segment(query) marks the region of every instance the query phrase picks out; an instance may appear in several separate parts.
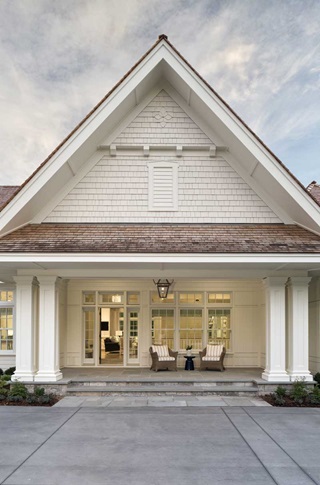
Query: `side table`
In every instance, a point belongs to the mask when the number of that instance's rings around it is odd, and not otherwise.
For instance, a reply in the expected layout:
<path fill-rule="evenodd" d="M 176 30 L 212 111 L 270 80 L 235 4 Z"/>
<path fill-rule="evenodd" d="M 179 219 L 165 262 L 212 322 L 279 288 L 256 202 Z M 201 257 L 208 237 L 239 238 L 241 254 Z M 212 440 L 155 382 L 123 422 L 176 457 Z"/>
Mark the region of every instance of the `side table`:
<path fill-rule="evenodd" d="M 189 356 L 187 355 L 183 357 L 186 359 L 185 368 L 186 371 L 192 371 L 194 370 L 194 366 L 193 359 L 196 357 L 193 355 Z"/>

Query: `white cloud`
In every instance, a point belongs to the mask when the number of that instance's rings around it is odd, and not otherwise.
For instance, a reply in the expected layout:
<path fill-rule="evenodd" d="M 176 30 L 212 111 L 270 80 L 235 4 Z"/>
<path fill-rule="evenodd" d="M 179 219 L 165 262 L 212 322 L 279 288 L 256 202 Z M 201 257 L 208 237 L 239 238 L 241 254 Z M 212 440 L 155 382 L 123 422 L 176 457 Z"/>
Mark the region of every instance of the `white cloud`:
<path fill-rule="evenodd" d="M 279 156 L 283 153 L 290 168 L 303 180 L 304 174 L 297 166 L 290 167 L 290 146 L 293 158 L 299 142 L 303 143 L 308 134 L 320 129 L 320 78 L 319 74 L 320 58 L 320 8 L 318 0 L 287 0 L 283 2 L 276 0 L 197 0 L 67 0 L 40 0 L 3 0 L 0 4 L 0 122 L 1 184 L 19 184 L 30 174 L 62 139 L 155 41 L 159 33 L 166 33 L 170 40 L 187 59 L 212 85 L 271 148 L 276 149 Z M 312 137 L 309 142 L 320 149 L 318 138 Z M 307 151 L 309 157 L 314 157 L 315 149 Z M 312 158 L 303 163 L 314 167 Z M 313 177 L 320 179 L 320 167 Z"/>

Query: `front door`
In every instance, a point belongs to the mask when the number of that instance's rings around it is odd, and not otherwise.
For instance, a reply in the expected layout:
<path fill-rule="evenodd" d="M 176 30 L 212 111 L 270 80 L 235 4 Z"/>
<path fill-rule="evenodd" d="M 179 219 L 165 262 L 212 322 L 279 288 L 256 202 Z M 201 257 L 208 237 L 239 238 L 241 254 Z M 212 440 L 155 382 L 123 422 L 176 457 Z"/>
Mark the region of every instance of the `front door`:
<path fill-rule="evenodd" d="M 124 307 L 99 307 L 99 364 L 104 365 L 124 365 L 124 344 L 125 340 L 124 325 Z"/>

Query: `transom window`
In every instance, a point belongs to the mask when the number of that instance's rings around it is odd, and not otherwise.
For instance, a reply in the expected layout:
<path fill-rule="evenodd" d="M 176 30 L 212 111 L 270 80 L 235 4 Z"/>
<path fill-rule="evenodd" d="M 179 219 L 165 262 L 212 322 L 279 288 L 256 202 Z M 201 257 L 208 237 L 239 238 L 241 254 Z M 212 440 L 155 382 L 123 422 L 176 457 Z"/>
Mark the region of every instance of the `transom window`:
<path fill-rule="evenodd" d="M 151 291 L 151 302 L 154 303 L 169 304 L 173 304 L 175 300 L 175 294 L 173 293 L 168 293 L 167 298 L 160 298 L 157 291 L 153 291 L 152 293 Z"/>
<path fill-rule="evenodd" d="M 123 293 L 117 292 L 118 293 L 112 292 L 99 292 L 99 303 L 102 304 L 119 304 L 123 303 Z"/>
<path fill-rule="evenodd" d="M 211 303 L 218 304 L 230 304 L 231 302 L 231 293 L 220 292 L 218 293 L 208 293 L 208 303 L 211 304 Z"/>
<path fill-rule="evenodd" d="M 179 293 L 179 303 L 182 304 L 202 304 L 203 302 L 203 294 L 201 293 L 187 293 L 189 292 L 184 293 L 180 292 L 182 293 Z"/>

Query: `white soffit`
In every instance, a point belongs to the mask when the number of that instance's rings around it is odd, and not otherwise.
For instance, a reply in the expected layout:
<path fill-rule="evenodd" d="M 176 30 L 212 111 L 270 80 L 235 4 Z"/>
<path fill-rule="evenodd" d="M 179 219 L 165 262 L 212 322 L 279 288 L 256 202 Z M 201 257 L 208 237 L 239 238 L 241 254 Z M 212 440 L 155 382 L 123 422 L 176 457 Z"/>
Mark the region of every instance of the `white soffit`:
<path fill-rule="evenodd" d="M 261 185 L 265 191 L 291 220 L 316 232 L 320 233 L 320 208 L 249 130 L 209 88 L 172 48 L 166 41 L 162 39 L 106 99 L 80 126 L 34 175 L 25 186 L 2 212 L 0 216 L 0 232 L 7 232 L 31 221 L 52 196 L 60 190 L 63 185 L 72 179 L 91 156 L 107 135 L 116 128 L 127 114 L 131 112 L 144 97 L 163 79 L 170 83 L 207 126 L 212 127 L 230 151 L 257 185 Z"/>

